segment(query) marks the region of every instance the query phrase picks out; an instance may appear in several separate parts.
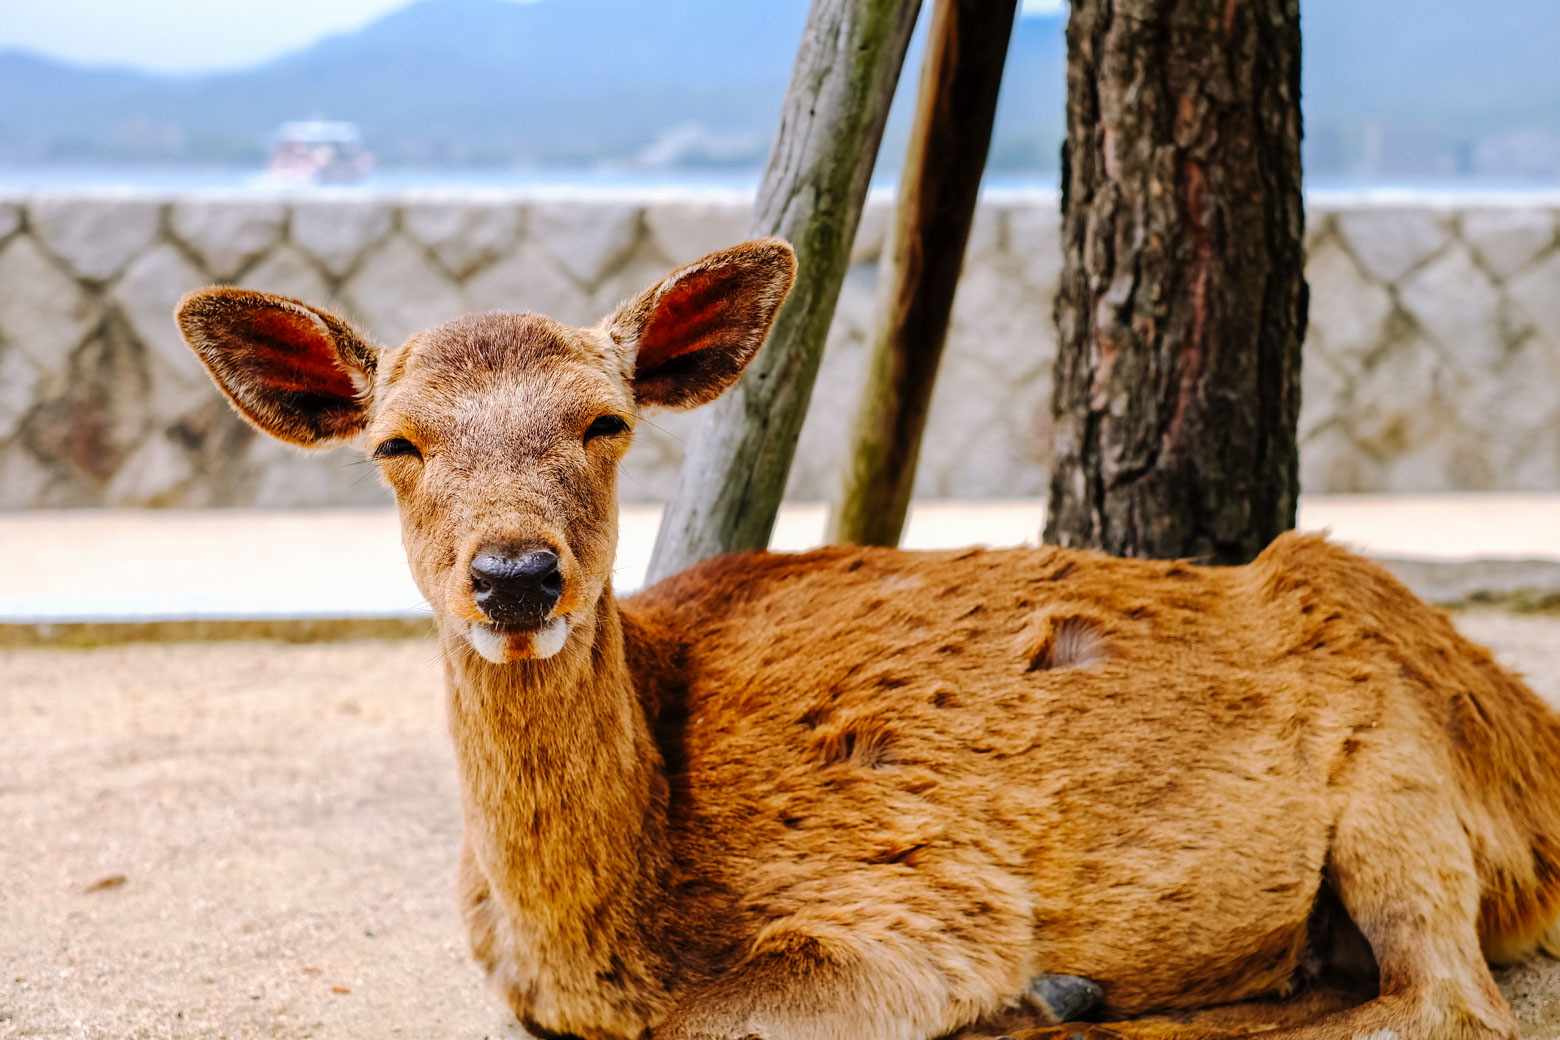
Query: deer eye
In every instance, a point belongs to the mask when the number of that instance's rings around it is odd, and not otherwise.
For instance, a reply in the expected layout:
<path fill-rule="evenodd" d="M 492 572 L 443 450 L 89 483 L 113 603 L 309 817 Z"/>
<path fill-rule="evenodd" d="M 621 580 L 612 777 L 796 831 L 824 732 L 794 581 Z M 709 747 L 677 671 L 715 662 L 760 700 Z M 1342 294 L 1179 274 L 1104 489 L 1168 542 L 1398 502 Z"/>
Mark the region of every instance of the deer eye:
<path fill-rule="evenodd" d="M 599 417 L 588 427 L 584 434 L 583 439 L 586 443 L 598 437 L 611 436 L 629 431 L 628 422 L 616 415 L 608 414 Z"/>
<path fill-rule="evenodd" d="M 373 453 L 374 459 L 385 459 L 402 456 L 411 456 L 421 459 L 421 454 L 417 447 L 405 438 L 392 438 L 383 442 L 376 447 Z"/>

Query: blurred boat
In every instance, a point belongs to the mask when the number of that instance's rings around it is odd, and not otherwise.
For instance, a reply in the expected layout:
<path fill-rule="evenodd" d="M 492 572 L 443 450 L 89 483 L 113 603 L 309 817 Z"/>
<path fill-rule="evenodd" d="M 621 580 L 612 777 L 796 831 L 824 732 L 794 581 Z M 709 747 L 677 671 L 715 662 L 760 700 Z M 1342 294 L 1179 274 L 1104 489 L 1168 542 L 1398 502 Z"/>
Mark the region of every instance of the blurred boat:
<path fill-rule="evenodd" d="M 271 179 L 286 184 L 342 185 L 360 183 L 372 168 L 373 158 L 364 146 L 359 128 L 351 122 L 310 120 L 283 123 L 278 130 L 268 160 L 268 173 Z"/>

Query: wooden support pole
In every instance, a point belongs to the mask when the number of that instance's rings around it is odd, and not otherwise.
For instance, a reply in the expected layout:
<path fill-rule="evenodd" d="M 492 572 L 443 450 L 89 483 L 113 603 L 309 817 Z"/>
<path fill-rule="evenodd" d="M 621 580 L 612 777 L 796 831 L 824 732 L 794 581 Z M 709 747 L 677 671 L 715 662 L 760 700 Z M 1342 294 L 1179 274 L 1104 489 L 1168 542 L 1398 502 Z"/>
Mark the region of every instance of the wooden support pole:
<path fill-rule="evenodd" d="M 914 129 L 905 161 L 867 380 L 858 410 L 841 495 L 831 514 L 830 542 L 892 546 L 899 543 L 913 487 L 919 450 L 991 139 L 1000 82 L 1016 13 L 1017 0 L 937 0 L 919 93 Z"/>
<path fill-rule="evenodd" d="M 648 573 L 653 581 L 721 552 L 767 547 L 849 258 L 885 122 L 921 0 L 813 0 L 781 116 L 780 127 L 758 197 L 752 232 L 786 238 L 796 248 L 800 272 L 767 342 L 736 387 L 707 408 L 689 444 L 674 496 L 663 518 Z"/>

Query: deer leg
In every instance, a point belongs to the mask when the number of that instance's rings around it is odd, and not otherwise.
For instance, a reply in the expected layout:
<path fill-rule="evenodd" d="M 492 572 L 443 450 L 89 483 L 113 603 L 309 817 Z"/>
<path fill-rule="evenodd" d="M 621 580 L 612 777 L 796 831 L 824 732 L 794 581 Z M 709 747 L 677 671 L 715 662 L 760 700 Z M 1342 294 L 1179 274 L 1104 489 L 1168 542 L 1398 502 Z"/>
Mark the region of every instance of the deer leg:
<path fill-rule="evenodd" d="M 1380 970 L 1379 995 L 1350 1007 L 1328 1010 L 1300 1005 L 1311 1017 L 1297 1021 L 1294 1014 L 1283 1014 L 1277 1022 L 1256 1003 L 1233 1006 L 1231 1020 L 1218 1030 L 1208 1021 L 1189 1027 L 1163 1018 L 1105 1025 L 1082 1024 L 1015 1034 L 1016 1040 L 1104 1040 L 1123 1036 L 1147 1040 L 1185 1040 L 1245 1035 L 1256 1040 L 1515 1040 L 1518 1028 L 1484 961 L 1476 929 L 1479 889 L 1470 846 L 1456 816 L 1434 785 L 1389 775 L 1373 786 L 1371 797 L 1348 809 L 1339 821 L 1330 853 L 1331 881 L 1351 919 L 1369 943 Z M 1242 1023 L 1243 1011 L 1253 1015 Z"/>
<path fill-rule="evenodd" d="M 652 1040 L 839 1040 L 883 1037 L 928 1038 L 949 1032 L 947 993 L 937 993 L 934 985 L 921 989 L 890 973 L 874 972 L 869 964 L 821 955 L 807 938 L 796 937 L 786 942 L 790 950 L 759 953 L 688 995 L 672 1013 L 651 1031 Z"/>
<path fill-rule="evenodd" d="M 978 1027 L 959 1033 L 953 1040 L 1135 1040 L 1230 1040 L 1256 1035 L 1267 1037 L 1272 1030 L 1312 1023 L 1323 1016 L 1358 1005 L 1374 997 L 1374 987 L 1314 985 L 1291 997 L 1258 999 L 1232 1004 L 1143 1016 L 1130 1020 L 1099 1023 L 1077 1021 L 1002 1030 Z"/>
<path fill-rule="evenodd" d="M 1194 1040 L 1246 1037 L 1255 1040 L 1515 1040 L 1516 1021 L 1497 988 L 1483 956 L 1476 928 L 1480 894 L 1470 842 L 1436 781 L 1393 772 L 1356 788 L 1370 795 L 1358 799 L 1340 816 L 1329 855 L 1331 883 L 1351 920 L 1369 944 L 1380 972 L 1376 995 L 1347 1001 L 1324 992 L 1290 1001 L 1255 1001 L 1186 1014 L 1152 1016 L 1118 1023 L 1071 1023 L 1008 1033 L 1016 1040 Z"/>
<path fill-rule="evenodd" d="M 679 1008 L 652 1031 L 654 1040 L 840 1040 L 947 1037 L 992 1002 L 952 984 L 933 964 L 885 956 L 869 944 L 853 948 L 845 957 L 837 947 L 831 957 L 815 940 L 794 936 L 782 942 L 784 950 L 770 950 L 752 958 L 686 998 Z M 1032 979 L 1012 1009 L 984 1017 L 981 1030 L 957 1034 L 968 1038 L 997 1036 L 1014 1027 L 1066 1021 L 1091 1011 L 1102 998 L 1101 988 L 1090 980 L 1071 975 L 1043 974 Z"/>
<path fill-rule="evenodd" d="M 1379 969 L 1379 995 L 1354 1006 L 1251 1035 L 1268 1040 L 1513 1040 L 1517 1035 L 1516 1020 L 1498 990 L 1484 958 L 1476 929 L 1480 888 L 1467 835 L 1437 780 L 1411 775 L 1403 763 L 1392 763 L 1404 772 L 1382 770 L 1373 782 L 1356 788 L 1369 795 L 1357 798 L 1340 817 L 1329 854 L 1331 883 L 1351 919 L 1370 946 Z"/>
<path fill-rule="evenodd" d="M 1370 783 L 1355 788 L 1361 792 L 1340 817 L 1329 853 L 1331 882 L 1349 916 L 1369 944 L 1380 970 L 1379 996 L 1356 1007 L 1322 1017 L 1315 1022 L 1266 1034 L 1265 1040 L 1352 1040 L 1363 1037 L 1397 1040 L 1506 1040 L 1517 1037 L 1517 1022 L 1494 983 L 1477 934 L 1480 888 L 1469 840 L 1438 779 L 1414 775 L 1409 764 L 1391 760 Z"/>

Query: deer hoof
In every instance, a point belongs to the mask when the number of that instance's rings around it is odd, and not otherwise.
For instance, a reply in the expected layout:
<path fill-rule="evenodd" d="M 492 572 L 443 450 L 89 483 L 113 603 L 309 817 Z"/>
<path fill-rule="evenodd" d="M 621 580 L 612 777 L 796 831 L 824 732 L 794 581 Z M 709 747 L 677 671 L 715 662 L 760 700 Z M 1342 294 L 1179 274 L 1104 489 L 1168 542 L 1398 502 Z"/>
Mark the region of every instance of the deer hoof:
<path fill-rule="evenodd" d="M 1100 986 L 1092 980 L 1077 976 L 1061 974 L 1041 974 L 1031 982 L 1029 989 L 1030 996 L 1043 1012 L 1056 1024 L 1074 1021 L 1099 1005 L 1103 1000 L 1103 992 Z"/>

